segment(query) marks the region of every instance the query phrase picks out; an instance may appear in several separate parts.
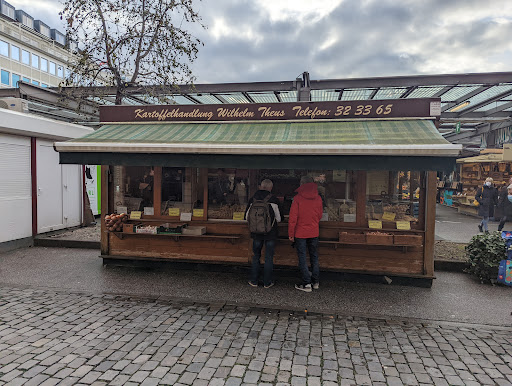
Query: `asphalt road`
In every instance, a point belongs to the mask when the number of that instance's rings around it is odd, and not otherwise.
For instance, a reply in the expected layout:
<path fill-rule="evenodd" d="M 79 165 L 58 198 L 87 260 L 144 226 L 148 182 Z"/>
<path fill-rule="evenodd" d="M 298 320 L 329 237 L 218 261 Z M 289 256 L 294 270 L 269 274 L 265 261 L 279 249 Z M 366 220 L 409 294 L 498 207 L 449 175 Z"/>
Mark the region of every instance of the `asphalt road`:
<path fill-rule="evenodd" d="M 76 291 L 101 294 L 105 293 L 124 294 L 143 297 L 167 297 L 204 302 L 259 305 L 263 307 L 317 311 L 353 316 L 415 318 L 423 320 L 436 320 L 482 324 L 512 326 L 512 298 L 511 288 L 482 285 L 463 273 L 438 272 L 432 288 L 423 288 L 362 282 L 347 282 L 336 280 L 321 280 L 321 289 L 309 294 L 294 290 L 293 285 L 296 279 L 278 274 L 276 287 L 268 289 L 248 287 L 247 274 L 244 270 L 232 272 L 214 272 L 202 270 L 166 270 L 118 267 L 104 267 L 96 250 L 36 247 L 17 250 L 0 255 L 0 286 L 19 286 Z"/>
<path fill-rule="evenodd" d="M 479 233 L 478 226 L 481 220 L 480 218 L 457 213 L 457 209 L 438 204 L 436 207 L 436 228 L 435 230 L 436 240 L 444 240 L 459 243 L 467 243 L 470 241 L 471 237 Z M 489 221 L 489 231 L 496 231 L 499 223 L 495 221 Z M 512 223 L 506 223 L 504 230 L 512 230 Z"/>

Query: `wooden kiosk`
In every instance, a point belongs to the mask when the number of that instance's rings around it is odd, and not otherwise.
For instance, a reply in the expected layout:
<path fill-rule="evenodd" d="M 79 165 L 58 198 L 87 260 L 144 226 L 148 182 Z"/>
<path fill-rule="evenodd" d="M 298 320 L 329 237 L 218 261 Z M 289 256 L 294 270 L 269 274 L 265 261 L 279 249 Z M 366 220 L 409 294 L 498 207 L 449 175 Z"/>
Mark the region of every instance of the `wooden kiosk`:
<path fill-rule="evenodd" d="M 294 193 L 302 175 L 309 174 L 316 180 L 324 205 L 324 215 L 320 227 L 320 269 L 381 275 L 403 276 L 430 280 L 434 278 L 434 263 L 433 259 L 437 170 L 452 171 L 461 146 L 449 144 L 437 131 L 436 123 L 440 115 L 440 99 L 424 99 L 281 103 L 273 104 L 136 106 L 110 106 L 101 108 L 100 118 L 104 126 L 92 134 L 76 140 L 54 144 L 62 164 L 102 164 L 102 220 L 101 255 L 107 263 L 116 259 L 185 261 L 248 265 L 251 259 L 251 242 L 244 217 L 247 200 L 253 195 L 262 179 L 269 178 L 274 182 L 273 192 L 281 202 L 285 220 L 279 224 L 279 236 L 274 261 L 277 266 L 297 266 L 297 257 L 287 238 L 287 219 Z M 105 214 L 126 213 L 130 219 L 123 223 L 113 221 L 105 222 Z"/>

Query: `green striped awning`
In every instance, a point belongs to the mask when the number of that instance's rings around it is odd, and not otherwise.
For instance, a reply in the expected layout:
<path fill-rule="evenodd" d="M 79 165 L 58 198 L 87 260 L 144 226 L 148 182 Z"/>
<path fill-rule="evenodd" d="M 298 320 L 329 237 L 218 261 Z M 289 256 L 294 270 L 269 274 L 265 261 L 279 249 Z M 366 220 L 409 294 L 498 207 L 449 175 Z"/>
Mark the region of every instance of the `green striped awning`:
<path fill-rule="evenodd" d="M 323 121 L 303 122 L 235 123 L 224 122 L 220 123 L 173 123 L 151 124 L 114 124 L 106 125 L 95 132 L 70 142 L 84 144 L 88 143 L 157 144 L 236 144 L 295 145 L 300 144 L 309 145 L 318 144 L 369 145 L 373 144 L 382 145 L 417 145 L 450 144 L 440 135 L 431 120 L 403 120 L 401 121 L 363 121 L 329 122 Z"/>
<path fill-rule="evenodd" d="M 240 165 L 249 164 L 261 156 L 261 163 L 268 162 L 303 163 L 307 157 L 333 157 L 332 162 L 338 162 L 343 157 L 374 157 L 400 157 L 404 163 L 404 157 L 440 158 L 455 158 L 459 153 L 462 145 L 452 145 L 441 136 L 431 120 L 405 120 L 310 121 L 234 122 L 154 123 L 108 124 L 96 131 L 81 138 L 55 144 L 55 149 L 60 152 L 61 163 L 77 163 L 96 160 L 96 164 L 118 162 L 124 164 L 136 162 L 158 162 L 158 165 L 174 162 L 185 162 L 180 166 L 199 165 L 196 160 L 203 159 L 200 165 L 208 166 L 222 159 L 223 164 L 235 161 Z M 352 164 L 360 162 L 354 158 Z M 382 165 L 378 163 L 373 168 Z"/>

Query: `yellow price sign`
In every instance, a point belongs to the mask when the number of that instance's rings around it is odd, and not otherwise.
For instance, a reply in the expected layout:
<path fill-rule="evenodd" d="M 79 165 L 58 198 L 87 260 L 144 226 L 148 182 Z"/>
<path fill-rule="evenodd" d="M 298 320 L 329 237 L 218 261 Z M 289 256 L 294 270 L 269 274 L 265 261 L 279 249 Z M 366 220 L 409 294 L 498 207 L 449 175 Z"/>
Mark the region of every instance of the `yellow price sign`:
<path fill-rule="evenodd" d="M 378 220 L 369 220 L 368 223 L 369 228 L 372 229 L 382 229 L 382 221 Z"/>
<path fill-rule="evenodd" d="M 130 219 L 141 219 L 142 213 L 141 211 L 132 211 L 130 214 Z"/>
<path fill-rule="evenodd" d="M 174 217 L 180 216 L 180 208 L 169 208 L 168 213 L 169 216 L 176 216 Z"/>
<path fill-rule="evenodd" d="M 399 230 L 409 230 L 411 229 L 411 225 L 409 221 L 396 221 L 396 228 Z"/>
<path fill-rule="evenodd" d="M 204 215 L 204 209 L 193 209 L 193 217 L 203 217 Z"/>
<path fill-rule="evenodd" d="M 245 213 L 243 212 L 234 212 L 233 215 L 233 220 L 244 220 L 244 217 Z"/>
<path fill-rule="evenodd" d="M 382 218 L 382 220 L 389 221 L 394 221 L 396 214 L 391 212 L 384 212 Z"/>

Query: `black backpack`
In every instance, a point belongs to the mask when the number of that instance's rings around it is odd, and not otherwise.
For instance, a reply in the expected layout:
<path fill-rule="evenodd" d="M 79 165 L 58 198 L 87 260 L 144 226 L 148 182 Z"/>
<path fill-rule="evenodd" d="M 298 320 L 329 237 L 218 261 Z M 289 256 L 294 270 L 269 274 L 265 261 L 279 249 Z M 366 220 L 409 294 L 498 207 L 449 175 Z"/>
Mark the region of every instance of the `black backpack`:
<path fill-rule="evenodd" d="M 273 224 L 272 218 L 270 212 L 270 205 L 268 202 L 271 196 L 269 193 L 263 200 L 253 200 L 253 202 L 250 206 L 247 215 L 247 219 L 249 227 L 249 232 L 257 234 L 267 234 L 272 230 Z"/>

